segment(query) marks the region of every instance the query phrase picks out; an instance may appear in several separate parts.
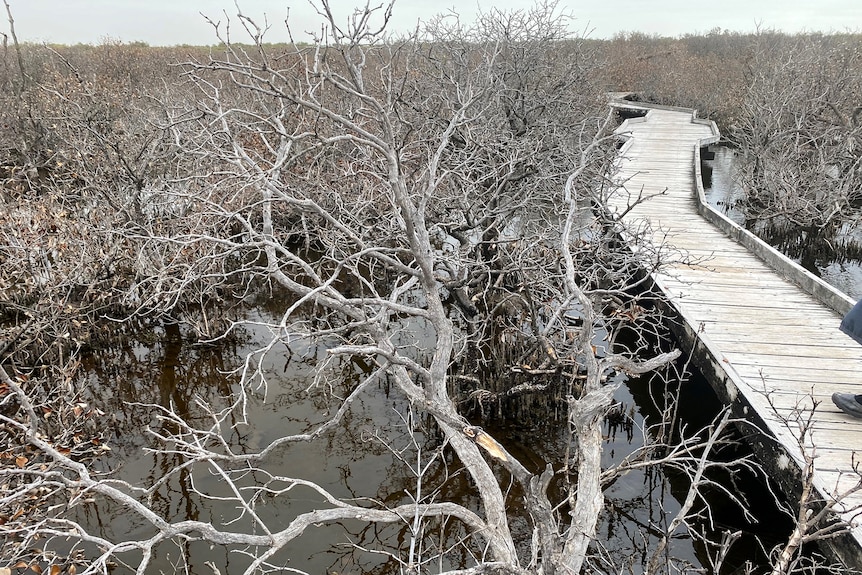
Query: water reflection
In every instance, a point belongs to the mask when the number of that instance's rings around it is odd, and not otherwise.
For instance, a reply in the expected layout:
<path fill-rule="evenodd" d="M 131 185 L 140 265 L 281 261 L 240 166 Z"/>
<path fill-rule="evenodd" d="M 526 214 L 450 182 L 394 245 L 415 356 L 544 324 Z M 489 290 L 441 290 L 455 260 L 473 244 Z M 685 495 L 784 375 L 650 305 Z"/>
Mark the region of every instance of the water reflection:
<path fill-rule="evenodd" d="M 176 325 L 168 325 L 136 343 L 102 351 L 88 362 L 87 385 L 104 410 L 114 414 L 117 429 L 111 439 L 112 457 L 104 463 L 121 480 L 134 485 L 157 485 L 149 495 L 155 511 L 172 520 L 193 519 L 252 533 L 256 528 L 229 497 L 227 485 L 211 466 L 187 464 L 180 456 L 153 452 L 154 435 L 176 431 L 153 405 L 171 409 L 201 427 L 212 424 L 212 414 L 200 406 L 207 404 L 212 411 L 228 410 L 239 387 L 238 371 L 246 355 L 266 347 L 273 333 L 269 326 L 249 327 L 239 339 L 214 347 L 191 346 Z M 428 501 L 454 500 L 474 509 L 480 507 L 468 475 L 459 466 L 431 424 L 411 415 L 408 403 L 381 378 L 355 400 L 337 428 L 313 443 L 295 443 L 279 448 L 262 463 L 260 471 L 230 470 L 240 487 L 267 483 L 274 491 L 288 487 L 279 477 L 294 477 L 315 482 L 337 496 L 396 507 L 418 496 Z M 275 347 L 258 359 L 267 379 L 266 391 L 251 395 L 244 412 L 230 411 L 228 443 L 235 452 L 257 451 L 284 434 L 304 432 L 326 419 L 371 370 L 361 361 L 331 362 L 323 345 L 311 345 L 301 338 Z M 629 557 L 633 574 L 641 572 L 688 489 L 685 476 L 656 470 L 631 472 L 612 484 L 606 492 L 607 510 L 600 528 L 601 551 L 611 557 Z M 318 525 L 290 544 L 271 563 L 312 573 L 400 573 L 401 565 L 389 556 L 404 557 L 410 541 L 410 526 L 344 522 L 338 525 Z M 532 395 L 474 422 L 484 426 L 531 469 L 540 470 L 549 460 L 558 471 L 564 467 L 568 444 L 563 410 L 553 396 Z M 606 429 L 604 465 L 616 465 L 649 437 L 649 424 L 658 423 L 666 394 L 649 378 L 631 380 L 619 373 L 611 381 L 624 383 L 616 393 L 617 408 Z M 207 561 L 228 574 L 247 568 L 251 558 L 236 551 L 197 542 L 183 545 L 163 544 L 151 569 L 172 572 L 178 563 L 197 573 L 210 572 Z M 426 521 L 420 542 L 428 558 L 446 549 L 445 559 L 428 569 L 455 568 L 470 563 L 470 557 L 484 552 L 473 543 L 464 544 L 466 533 L 458 521 Z M 309 489 L 296 486 L 287 497 L 260 497 L 253 502 L 258 515 L 274 530 L 282 529 L 294 518 L 319 506 L 323 497 Z M 115 538 L 152 536 L 152 528 L 116 508 L 89 506 L 79 517 L 93 529 Z M 668 553 L 677 564 L 708 568 L 708 550 L 703 541 L 680 535 L 672 538 Z M 709 422 L 719 405 L 685 395 L 709 386 L 682 385 L 681 420 L 693 428 Z M 517 486 L 509 487 L 513 531 L 528 558 L 532 527 L 522 510 Z M 419 451 L 430 466 L 420 494 L 410 469 Z M 707 529 L 711 537 L 724 523 L 736 530 L 746 523 L 738 516 L 722 517 Z M 405 330 L 402 343 L 422 348 L 430 344 Z M 562 501 L 565 477 L 558 475 L 551 492 Z M 755 558 L 751 543 L 741 554 Z M 322 377 L 317 368 L 326 363 Z"/>
<path fill-rule="evenodd" d="M 745 226 L 745 216 L 740 206 L 744 198 L 744 191 L 736 182 L 734 175 L 734 161 L 735 155 L 732 149 L 722 146 L 712 148 L 713 159 L 702 161 L 702 172 L 704 180 L 704 194 L 707 202 L 718 209 L 733 221 L 741 226 Z"/>
<path fill-rule="evenodd" d="M 745 193 L 735 178 L 735 153 L 731 148 L 720 146 L 714 148 L 714 159 L 701 162 L 704 181 L 704 191 L 707 202 L 723 212 L 736 223 L 752 231 L 804 267 L 854 299 L 862 298 L 862 230 L 853 222 L 845 222 L 834 237 L 828 237 L 814 229 L 801 229 L 778 218 L 774 218 L 767 222 L 747 221 L 740 207 L 745 199 Z"/>

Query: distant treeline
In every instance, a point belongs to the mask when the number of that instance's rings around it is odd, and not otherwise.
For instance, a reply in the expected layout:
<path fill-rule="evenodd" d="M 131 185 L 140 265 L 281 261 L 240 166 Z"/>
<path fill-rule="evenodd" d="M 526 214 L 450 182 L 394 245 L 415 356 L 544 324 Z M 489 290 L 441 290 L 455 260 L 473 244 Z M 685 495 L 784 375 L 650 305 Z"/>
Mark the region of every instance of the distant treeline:
<path fill-rule="evenodd" d="M 580 57 L 599 59 L 600 66 L 589 68 L 599 76 L 593 79 L 596 86 L 604 86 L 607 90 L 632 92 L 645 101 L 696 108 L 702 116 L 714 119 L 726 135 L 737 129 L 747 92 L 753 88 L 765 64 L 790 69 L 788 80 L 814 81 L 828 93 L 823 96 L 835 109 L 836 118 L 852 117 L 853 111 L 862 101 L 862 61 L 862 33 L 825 34 L 815 33 L 790 35 L 770 29 L 752 34 L 716 29 L 707 33 L 673 38 L 634 32 L 621 34 L 610 40 L 579 39 L 570 41 L 578 44 Z M 21 44 L 21 50 L 27 74 L 37 82 L 50 75 L 75 73 L 147 87 L 152 81 L 177 77 L 176 63 L 192 59 L 203 60 L 224 49 L 218 45 L 205 46 L 181 45 L 169 47 L 151 46 L 141 41 L 129 42 L 108 39 L 97 45 Z M 3 90 L 20 85 L 20 75 L 12 46 L 7 45 L 4 52 L 4 65 L 0 73 Z M 281 43 L 265 44 L 268 54 L 291 53 L 296 46 Z M 806 54 L 806 62 L 791 62 L 788 54 Z M 234 46 L 247 49 L 253 55 L 256 47 L 239 43 Z M 768 55 L 775 59 L 771 62 L 763 60 Z"/>

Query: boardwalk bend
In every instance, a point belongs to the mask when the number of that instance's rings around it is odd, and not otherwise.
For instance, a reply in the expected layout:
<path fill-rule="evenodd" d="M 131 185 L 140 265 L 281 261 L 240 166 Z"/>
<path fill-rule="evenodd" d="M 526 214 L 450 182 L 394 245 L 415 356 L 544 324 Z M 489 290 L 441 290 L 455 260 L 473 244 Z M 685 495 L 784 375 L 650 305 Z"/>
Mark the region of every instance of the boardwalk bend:
<path fill-rule="evenodd" d="M 799 490 L 803 460 L 797 421 L 802 409 L 810 412 L 813 402 L 820 402 L 814 413 L 810 438 L 802 440 L 811 454 L 816 453 L 814 485 L 827 500 L 860 482 L 853 465 L 862 460 L 862 421 L 843 414 L 829 400 L 834 391 L 862 393 L 862 347 L 838 329 L 839 321 L 855 302 L 784 257 L 704 203 L 699 166 L 699 147 L 718 141 L 718 131 L 713 122 L 695 119 L 694 111 L 648 107 L 645 116 L 626 120 L 616 131 L 625 141 L 617 161 L 621 186 L 611 197 L 610 205 L 619 215 L 636 195 L 651 196 L 621 218 L 629 227 L 648 231 L 645 239 L 630 242 L 633 250 L 647 249 L 646 243 L 673 245 L 676 253 L 685 254 L 652 278 L 674 305 L 675 326 L 681 341 L 692 349 L 697 363 L 724 402 L 732 405 L 735 413 L 755 422 L 765 433 L 751 441 L 766 470 L 792 495 Z M 854 526 L 850 533 L 835 540 L 830 547 L 846 564 L 862 568 L 862 491 L 844 499 L 840 514 Z M 634 108 L 635 104 L 615 100 L 612 106 Z"/>

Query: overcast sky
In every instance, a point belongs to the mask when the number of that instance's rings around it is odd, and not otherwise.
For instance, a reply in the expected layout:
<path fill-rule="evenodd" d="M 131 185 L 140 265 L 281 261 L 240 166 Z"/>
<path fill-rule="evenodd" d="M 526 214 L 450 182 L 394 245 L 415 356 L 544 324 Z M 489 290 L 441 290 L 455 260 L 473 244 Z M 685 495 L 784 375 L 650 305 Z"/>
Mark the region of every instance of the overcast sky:
<path fill-rule="evenodd" d="M 758 26 L 790 32 L 807 31 L 862 31 L 862 0 L 636 0 L 571 0 L 559 2 L 559 6 L 570 11 L 576 18 L 574 28 L 579 32 L 588 31 L 591 38 L 609 38 L 620 32 L 634 31 L 669 36 L 706 32 L 717 27 L 734 31 L 751 32 Z M 124 41 L 142 41 L 155 45 L 194 44 L 214 44 L 216 39 L 201 13 L 223 22 L 225 9 L 231 17 L 237 12 L 233 0 L 9 0 L 19 39 L 60 43 L 97 43 L 107 37 Z M 472 19 L 479 8 L 523 9 L 533 5 L 532 0 L 466 0 L 396 0 L 393 16 L 394 28 L 400 31 L 414 28 L 417 21 L 451 9 L 460 13 L 465 21 Z M 243 12 L 263 22 L 264 14 L 273 26 L 268 38 L 272 42 L 286 40 L 283 22 L 290 6 L 291 27 L 296 32 L 314 29 L 315 18 L 307 0 L 238 0 Z M 342 19 L 346 19 L 353 6 L 360 3 L 352 0 L 330 0 Z M 0 19 L 0 31 L 9 31 L 5 17 Z M 371 0 L 375 4 L 383 0 Z"/>

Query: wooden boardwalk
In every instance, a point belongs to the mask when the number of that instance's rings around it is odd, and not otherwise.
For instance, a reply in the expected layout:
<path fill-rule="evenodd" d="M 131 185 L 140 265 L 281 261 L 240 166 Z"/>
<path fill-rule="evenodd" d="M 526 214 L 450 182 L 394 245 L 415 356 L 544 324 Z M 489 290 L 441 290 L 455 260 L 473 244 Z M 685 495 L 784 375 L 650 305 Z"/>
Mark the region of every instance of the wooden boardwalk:
<path fill-rule="evenodd" d="M 816 455 L 814 484 L 825 499 L 857 485 L 860 477 L 853 467 L 862 457 L 862 420 L 842 414 L 829 399 L 834 391 L 862 393 L 862 347 L 837 329 L 842 316 L 853 305 L 851 300 L 781 256 L 700 202 L 698 145 L 718 141 L 718 132 L 713 123 L 694 119 L 692 111 L 653 108 L 644 118 L 627 119 L 616 132 L 626 139 L 618 160 L 620 188 L 610 198 L 611 209 L 620 214 L 638 195 L 651 196 L 621 218 L 628 228 L 648 232 L 641 240 L 629 239 L 633 250 L 645 250 L 663 244 L 675 247 L 667 252 L 671 265 L 652 277 L 676 308 L 683 340 L 700 352 L 699 365 L 722 399 L 734 405 L 734 411 L 763 427 L 766 434 L 753 443 L 766 469 L 786 490 L 798 489 L 803 456 L 800 442 Z M 843 499 L 842 515 L 854 528 L 832 546 L 840 558 L 859 569 L 862 565 L 862 529 L 859 525 L 862 492 Z M 805 417 L 816 401 L 810 437 L 800 439 L 799 416 Z M 727 235 L 745 236 L 747 247 Z"/>

